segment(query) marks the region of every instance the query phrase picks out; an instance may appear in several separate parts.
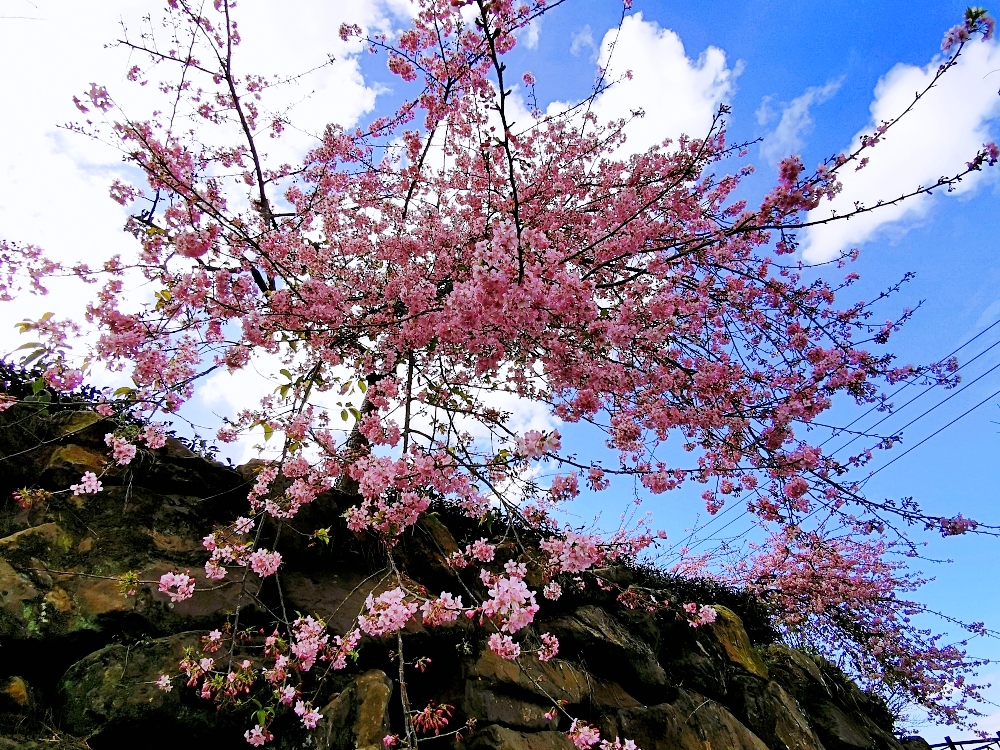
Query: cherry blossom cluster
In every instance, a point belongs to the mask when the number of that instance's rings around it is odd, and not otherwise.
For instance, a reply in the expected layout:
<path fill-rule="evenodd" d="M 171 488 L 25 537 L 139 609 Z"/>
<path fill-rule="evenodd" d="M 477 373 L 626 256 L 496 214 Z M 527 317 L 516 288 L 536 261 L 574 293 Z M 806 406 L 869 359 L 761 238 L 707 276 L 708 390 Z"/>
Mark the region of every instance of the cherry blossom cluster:
<path fill-rule="evenodd" d="M 189 574 L 185 573 L 167 572 L 160 577 L 158 587 L 159 591 L 168 595 L 172 603 L 183 601 L 192 597 L 195 590 L 195 581 Z"/>
<path fill-rule="evenodd" d="M 96 474 L 92 472 L 85 472 L 78 483 L 70 485 L 69 489 L 72 491 L 73 495 L 94 494 L 101 492 L 103 487 Z"/>
<path fill-rule="evenodd" d="M 495 545 L 489 544 L 485 538 L 481 538 L 466 546 L 464 551 L 457 551 L 451 554 L 448 559 L 449 564 L 458 569 L 462 569 L 474 562 L 488 563 L 494 560 L 496 549 Z"/>
<path fill-rule="evenodd" d="M 401 630 L 417 611 L 419 605 L 415 602 L 405 600 L 406 592 L 401 588 L 397 587 L 376 597 L 370 594 L 365 601 L 367 613 L 358 617 L 358 624 L 362 631 L 372 636 L 381 636 Z M 439 605 L 440 610 L 445 606 Z"/>
<path fill-rule="evenodd" d="M 495 576 L 484 569 L 481 573 L 481 579 L 488 588 L 488 599 L 481 605 L 481 612 L 487 617 L 493 618 L 502 632 L 514 634 L 531 623 L 539 609 L 534 593 L 529 589 L 524 580 L 526 572 L 526 564 L 509 561 L 505 565 L 506 576 Z"/>
<path fill-rule="evenodd" d="M 121 466 L 129 465 L 136 455 L 136 446 L 126 440 L 111 433 L 105 434 L 105 442 L 111 449 L 112 453 L 112 457 L 117 464 Z"/>
<path fill-rule="evenodd" d="M 683 605 L 683 609 L 688 617 L 688 623 L 691 627 L 695 628 L 714 623 L 717 617 L 717 611 L 712 607 L 708 605 L 700 605 L 694 602 L 690 602 Z"/>
<path fill-rule="evenodd" d="M 453 597 L 450 593 L 442 592 L 439 598 L 428 600 L 420 607 L 423 625 L 437 626 L 445 625 L 456 621 L 463 609 L 461 596 Z"/>
<path fill-rule="evenodd" d="M 568 734 L 569 738 L 579 750 L 589 750 L 599 744 L 601 750 L 639 750 L 634 741 L 630 740 L 623 741 L 617 736 L 614 741 L 601 740 L 599 730 L 583 721 L 574 719 Z"/>
<path fill-rule="evenodd" d="M 100 278 L 86 316 L 101 332 L 91 356 L 133 378 L 129 400 L 145 415 L 177 411 L 217 367 L 236 373 L 276 357 L 283 366 L 276 390 L 227 419 L 223 441 L 258 427 L 280 442 L 279 458 L 263 466 L 249 491 L 247 516 L 205 538 L 208 578 L 225 579 L 228 564 L 272 577 L 282 565 L 281 550 L 264 547 L 259 535 L 334 487 L 359 499 L 345 514 L 348 528 L 393 548 L 436 501 L 456 507 L 478 522 L 505 516 L 526 523 L 543 538 L 541 594 L 558 600 L 564 585 L 584 586 L 594 567 L 640 555 L 659 537 L 645 529 L 602 537 L 557 529 L 550 510 L 587 488 L 603 493 L 619 475 L 658 495 L 695 482 L 710 514 L 736 498 L 774 535 L 730 576 L 776 604 L 789 634 L 813 624 L 828 653 L 845 653 L 861 675 L 914 684 L 910 697 L 953 718 L 968 692 L 965 654 L 924 634 L 888 605 L 913 586 L 879 538 L 888 517 L 953 536 L 983 529 L 972 518 L 930 516 L 915 504 L 872 501 L 844 477 L 892 440 L 841 461 L 813 439 L 836 398 L 879 405 L 884 385 L 917 378 L 951 384 L 956 363 L 899 367 L 882 348 L 911 313 L 877 323 L 875 303 L 837 301 L 857 277 L 814 279 L 793 259 L 807 214 L 840 191 L 840 173 L 863 165 L 898 120 L 885 121 L 854 148 L 809 170 L 797 155 L 781 160 L 776 185 L 754 204 L 737 192 L 750 170 L 743 145 L 728 142 L 723 109 L 707 130 L 623 159 L 624 122 L 602 123 L 589 106 L 513 119 L 506 55 L 546 2 L 419 0 L 412 26 L 394 39 L 346 25 L 342 39 L 363 38 L 411 95 L 397 111 L 350 131 L 330 125 L 297 164 L 275 163 L 260 146 L 261 132 L 280 141 L 291 122 L 270 97 L 271 79 L 239 68 L 243 60 L 230 0 L 206 4 L 169 0 L 169 44 L 158 45 L 155 28 L 126 44 L 136 61 L 127 80 L 143 84 L 150 71 L 177 67 L 158 89 L 172 104 L 142 120 L 127 118 L 108 89 L 96 83 L 75 100 L 87 123 L 78 128 L 116 143 L 142 180 L 111 185 L 111 197 L 131 209 L 136 255 L 72 269 L 85 282 Z M 463 614 L 490 629 L 489 647 L 505 659 L 519 659 L 522 645 L 512 638 L 533 622 L 540 605 L 526 580 L 529 560 L 506 559 L 502 575 L 488 568 L 499 549 L 482 538 L 449 559 L 455 571 L 475 567 L 488 594 L 478 607 L 446 592 L 433 599 L 399 587 L 368 596 L 355 628 L 337 637 L 307 613 L 267 638 L 265 660 L 223 674 L 209 655 L 184 661 L 190 685 L 214 701 L 244 693 L 258 673 L 307 728 L 320 719 L 291 681 L 323 660 L 342 670 L 362 638 L 398 634 L 419 611 L 427 625 L 447 625 Z M 552 419 L 601 431 L 614 458 L 607 464 L 579 460 L 557 430 L 519 429 L 497 397 L 541 405 Z M 35 248 L 0 242 L 0 299 L 62 270 Z M 944 39 L 945 59 L 931 85 L 951 69 L 972 35 L 992 36 L 993 19 L 974 8 Z M 64 352 L 75 323 L 47 318 L 26 324 L 51 352 Z M 84 375 L 60 354 L 45 365 L 44 382 L 51 388 L 74 390 Z M 913 193 L 923 194 L 997 162 L 1000 148 L 989 142 L 958 173 Z M 138 274 L 155 290 L 156 304 L 135 307 L 125 298 L 129 274 Z M 112 458 L 121 467 L 133 461 L 139 436 L 108 435 Z M 192 596 L 194 579 L 172 571 L 159 584 L 175 603 Z M 596 728 L 575 721 L 569 735 L 580 750 L 601 742 Z M 691 602 L 683 615 L 694 628 L 714 622 L 713 608 Z M 69 490 L 78 495 L 100 492 L 100 477 L 89 471 Z M 245 734 L 255 747 L 273 739 L 263 719 Z M 150 426 L 141 436 L 152 450 L 165 444 L 163 429 Z M 690 458 L 666 458 L 658 448 L 671 437 Z M 559 643 L 545 633 L 537 656 L 553 658 Z M 635 594 L 625 598 L 638 607 L 667 606 Z M 318 393 L 342 398 L 336 408 L 321 407 Z M 189 130 L 171 127 L 175 115 L 198 124 Z M 875 210 L 859 204 L 839 221 Z M 635 750 L 617 739 L 602 750 Z M 443 164 L 428 158 L 433 146 L 447 156 Z M 560 472 L 540 480 L 547 464 Z M 826 528 L 851 529 L 843 539 Z"/>
<path fill-rule="evenodd" d="M 970 7 L 966 10 L 964 23 L 954 26 L 946 32 L 941 44 L 942 52 L 949 53 L 955 47 L 964 43 L 971 39 L 974 34 L 981 34 L 983 41 L 991 40 L 995 29 L 995 20 L 981 8 Z"/>

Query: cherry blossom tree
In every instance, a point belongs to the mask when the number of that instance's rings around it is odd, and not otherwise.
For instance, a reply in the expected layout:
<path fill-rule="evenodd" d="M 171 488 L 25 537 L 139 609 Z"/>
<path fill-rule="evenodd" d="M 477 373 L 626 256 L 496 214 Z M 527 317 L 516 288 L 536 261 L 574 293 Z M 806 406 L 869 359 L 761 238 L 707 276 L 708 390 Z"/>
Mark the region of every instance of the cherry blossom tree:
<path fill-rule="evenodd" d="M 32 246 L 1 245 L 0 295 L 9 298 L 59 272 L 100 283 L 86 316 L 101 332 L 91 356 L 112 369 L 126 369 L 136 386 L 116 394 L 149 419 L 178 411 L 210 372 L 281 361 L 275 393 L 231 416 L 217 437 L 228 442 L 260 426 L 281 450 L 256 476 L 244 517 L 205 540 L 208 577 L 271 576 L 282 566 L 281 550 L 261 546 L 261 529 L 285 523 L 331 487 L 357 495 L 348 528 L 376 536 L 389 551 L 434 502 L 450 504 L 475 519 L 492 512 L 543 532 L 540 585 L 528 586 L 528 558 L 497 563 L 487 538 L 452 557 L 453 568 L 478 567 L 485 596 L 448 591 L 431 598 L 409 586 L 388 555 L 396 586 L 370 595 L 354 629 L 334 634 L 310 614 L 276 625 L 266 644 L 267 665 L 216 663 L 210 654 L 231 643 L 232 632 L 209 635 L 202 656 L 180 664 L 190 686 L 218 701 L 262 681 L 309 729 L 322 719 L 295 685 L 320 660 L 340 670 L 363 637 L 396 638 L 412 618 L 440 626 L 468 616 L 483 624 L 494 652 L 511 660 L 533 647 L 544 661 L 558 654 L 558 641 L 547 633 L 532 647 L 523 636 L 544 598 L 559 598 L 559 576 L 638 557 L 658 536 L 642 526 L 605 538 L 560 528 L 554 508 L 588 488 L 599 493 L 631 479 L 657 497 L 688 484 L 700 485 L 710 514 L 730 503 L 743 504 L 772 535 L 746 562 L 723 571 L 706 559 L 702 572 L 725 576 L 769 600 L 790 635 L 847 661 L 875 689 L 886 685 L 946 720 L 958 719 L 977 692 L 964 678 L 976 663 L 912 624 L 920 605 L 896 597 L 920 584 L 890 555 L 915 550 L 903 532 L 914 525 L 952 535 L 993 530 L 968 519 L 929 516 L 918 505 L 867 498 L 853 478 L 870 453 L 837 460 L 806 436 L 838 397 L 878 405 L 884 385 L 912 379 L 952 383 L 955 362 L 899 366 L 882 347 L 910 313 L 876 324 L 875 303 L 837 304 L 857 274 L 840 275 L 855 254 L 842 256 L 822 279 L 796 259 L 797 234 L 812 224 L 837 221 L 955 183 L 999 159 L 997 145 L 988 142 L 957 172 L 896 199 L 811 223 L 806 214 L 840 191 L 839 174 L 859 168 L 898 120 L 884 122 L 852 152 L 835 155 L 811 171 L 795 156 L 781 162 L 778 182 L 756 207 L 740 196 L 747 145 L 728 141 L 721 107 L 710 129 L 625 157 L 626 121 L 599 122 L 588 106 L 612 81 L 601 78 L 590 98 L 559 110 L 519 112 L 522 85 L 533 102 L 534 75 L 516 76 L 504 62 L 521 29 L 561 1 L 423 0 L 413 26 L 395 38 L 344 26 L 340 37 L 361 39 L 412 92 L 399 110 L 352 131 L 330 124 L 298 164 L 276 163 L 266 152 L 293 125 L 268 99 L 283 81 L 244 69 L 232 0 L 203 4 L 171 0 L 162 25 L 121 41 L 138 61 L 127 77 L 138 84 L 157 78 L 163 106 L 145 119 L 126 118 L 108 89 L 96 84 L 76 102 L 86 119 L 77 129 L 116 144 L 140 177 L 111 186 L 112 198 L 131 208 L 137 256 L 64 269 Z M 497 396 L 543 405 L 553 417 L 603 436 L 613 460 L 578 457 L 555 430 L 517 432 Z M 45 379 L 52 387 L 80 382 L 81 372 L 63 353 L 74 324 L 48 319 L 24 323 L 44 342 Z M 973 36 L 991 37 L 993 20 L 974 8 L 947 34 L 937 80 L 951 70 Z M 411 712 L 404 693 L 406 736 L 385 741 L 413 746 L 420 731 L 440 731 L 451 714 L 446 705 Z M 125 297 L 126 280 L 138 276 L 156 288 L 155 303 L 138 307 Z M 176 601 L 195 594 L 191 577 L 175 571 L 159 584 Z M 582 750 L 602 741 L 596 729 L 574 719 L 570 736 Z M 135 440 L 109 434 L 108 445 L 120 465 L 135 456 Z M 683 610 L 696 628 L 714 621 L 712 607 L 692 601 Z M 667 440 L 680 443 L 691 459 L 678 465 L 656 457 Z M 271 740 L 268 712 L 245 735 L 252 746 Z M 99 477 L 89 474 L 71 492 L 100 492 Z M 559 468 L 549 482 L 537 478 L 541 463 Z M 634 746 L 626 738 L 606 739 L 604 747 Z"/>

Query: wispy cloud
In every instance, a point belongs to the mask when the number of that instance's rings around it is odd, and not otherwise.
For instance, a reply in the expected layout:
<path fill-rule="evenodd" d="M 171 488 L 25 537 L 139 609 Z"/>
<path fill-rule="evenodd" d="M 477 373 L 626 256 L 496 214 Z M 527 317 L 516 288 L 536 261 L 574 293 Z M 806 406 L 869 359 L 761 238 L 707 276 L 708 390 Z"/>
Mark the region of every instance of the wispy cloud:
<path fill-rule="evenodd" d="M 596 57 L 598 53 L 598 48 L 594 38 L 592 30 L 589 24 L 573 33 L 571 42 L 570 53 L 574 56 L 579 56 L 584 52 L 589 50 L 591 55 Z"/>
<path fill-rule="evenodd" d="M 528 26 L 518 32 L 518 41 L 522 44 L 529 50 L 533 50 L 537 48 L 539 41 L 542 27 L 543 17 L 539 16 L 530 21 Z"/>
<path fill-rule="evenodd" d="M 782 109 L 780 119 L 774 130 L 765 137 L 760 149 L 762 158 L 771 164 L 775 164 L 786 156 L 800 151 L 804 145 L 804 136 L 811 131 L 813 124 L 810 108 L 829 100 L 841 86 L 842 78 L 828 82 L 822 86 L 811 87 Z M 757 111 L 758 124 L 767 125 L 776 116 L 771 106 L 771 97 L 765 97 Z"/>

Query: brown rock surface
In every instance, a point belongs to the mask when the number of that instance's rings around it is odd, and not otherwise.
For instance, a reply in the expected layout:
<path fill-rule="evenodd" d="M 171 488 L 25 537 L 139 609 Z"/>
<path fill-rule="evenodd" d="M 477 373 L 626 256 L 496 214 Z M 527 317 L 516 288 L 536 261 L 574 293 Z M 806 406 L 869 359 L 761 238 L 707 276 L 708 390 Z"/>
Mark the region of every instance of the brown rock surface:
<path fill-rule="evenodd" d="M 321 710 L 324 719 L 315 735 L 315 747 L 319 750 L 383 750 L 382 738 L 390 733 L 388 709 L 393 690 L 392 683 L 383 671 L 372 670 L 360 676 Z"/>
<path fill-rule="evenodd" d="M 552 731 L 544 731 L 532 733 L 525 733 L 512 730 L 501 726 L 493 725 L 480 732 L 470 743 L 470 750 L 575 750 L 575 746 L 568 740 L 564 733 Z"/>
<path fill-rule="evenodd" d="M 203 726 L 210 721 L 212 712 L 206 703 L 205 711 L 190 710 L 183 704 L 181 684 L 169 692 L 158 689 L 154 683 L 161 674 L 176 672 L 177 665 L 184 656 L 184 648 L 198 646 L 202 632 L 189 632 L 130 646 L 116 644 L 97 651 L 69 668 L 59 684 L 63 707 L 63 723 L 70 732 L 82 736 L 92 735 L 113 724 L 135 726 L 157 718 L 192 727 Z"/>
<path fill-rule="evenodd" d="M 478 659 L 467 667 L 466 675 L 469 681 L 498 685 L 509 688 L 517 688 L 545 699 L 563 700 L 571 704 L 580 704 L 590 691 L 590 685 L 586 673 L 569 662 L 556 659 L 549 662 L 540 662 L 535 655 L 523 654 L 517 662 L 503 659 L 488 649 L 483 649 Z"/>
<path fill-rule="evenodd" d="M 462 704 L 462 709 L 466 716 L 474 718 L 481 724 L 501 724 L 508 727 L 530 730 L 553 729 L 557 726 L 558 721 L 546 718 L 545 714 L 552 706 L 546 707 L 534 702 L 518 699 L 492 690 L 484 683 L 468 681 L 465 686 L 465 695 Z"/>
<path fill-rule="evenodd" d="M 626 709 L 618 712 L 617 721 L 619 734 L 634 740 L 642 750 L 705 750 L 710 747 L 719 750 L 768 750 L 767 746 L 752 732 L 735 718 L 724 706 L 698 694 L 681 689 L 676 701 L 655 706 Z"/>
<path fill-rule="evenodd" d="M 252 724 L 252 701 L 273 706 L 272 689 L 262 684 L 246 704 L 219 712 L 176 680 L 169 694 L 154 687 L 159 674 L 176 674 L 185 646 L 196 645 L 203 630 L 224 626 L 239 609 L 240 625 L 257 636 L 277 618 L 309 614 L 323 618 L 334 635 L 352 628 L 367 596 L 397 586 L 392 564 L 414 590 L 484 595 L 472 570 L 454 571 L 445 557 L 486 532 L 478 522 L 442 513 L 425 517 L 389 556 L 370 540 L 348 533 L 341 517 L 352 499 L 333 490 L 310 504 L 281 531 L 285 563 L 278 576 L 262 580 L 237 569 L 224 584 L 205 579 L 202 537 L 245 512 L 246 490 L 259 464 L 232 469 L 202 458 L 174 439 L 163 450 L 143 452 L 127 472 L 107 475 L 103 493 L 77 498 L 55 493 L 25 508 L 0 504 L 0 673 L 0 748 L 83 747 L 84 736 L 94 750 L 132 745 L 139 731 L 146 748 L 175 747 L 179 740 L 218 748 L 247 747 L 242 735 Z M 884 708 L 825 661 L 781 645 L 754 643 L 736 610 L 718 606 L 716 624 L 694 631 L 682 620 L 622 608 L 602 592 L 588 587 L 555 603 L 542 599 L 537 622 L 516 636 L 525 649 L 517 661 L 502 660 L 484 645 L 490 629 L 464 617 L 450 627 L 426 628 L 414 621 L 404 632 L 407 683 L 414 709 L 433 701 L 456 706 L 446 733 L 464 727 L 458 750 L 573 750 L 564 713 L 551 721 L 544 716 L 558 700 L 570 714 L 600 727 L 604 738 L 634 739 L 642 750 L 895 750 L 921 744 L 895 742 Z M 307 746 L 335 750 L 382 750 L 382 737 L 403 732 L 394 639 L 365 638 L 357 656 L 339 673 L 319 661 L 308 677 L 317 681 L 301 695 L 324 714 L 315 732 L 305 732 L 296 716 L 280 707 L 275 719 L 276 750 Z M 40 446 L 0 428 L 0 455 L 24 456 L 0 481 L 59 489 L 107 463 L 102 439 L 109 423 L 85 411 L 23 414 L 19 406 L 0 415 L 29 425 Z M 167 571 L 189 571 L 196 581 L 195 596 L 176 604 L 158 590 L 158 578 Z M 544 664 L 534 654 L 540 632 L 560 637 L 559 658 Z M 134 596 L 123 596 L 118 578 L 131 570 L 141 579 Z M 600 575 L 627 582 L 635 571 L 615 568 Z M 328 545 L 310 535 L 319 526 L 331 528 Z M 416 659 L 427 656 L 426 672 L 416 669 Z M 499 546 L 497 569 L 508 552 Z"/>

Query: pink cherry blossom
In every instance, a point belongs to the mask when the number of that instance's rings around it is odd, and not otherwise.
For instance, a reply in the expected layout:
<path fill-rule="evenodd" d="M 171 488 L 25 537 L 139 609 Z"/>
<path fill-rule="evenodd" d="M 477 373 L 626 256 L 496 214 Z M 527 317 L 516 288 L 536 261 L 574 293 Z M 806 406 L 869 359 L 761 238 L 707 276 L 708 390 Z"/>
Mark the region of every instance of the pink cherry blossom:
<path fill-rule="evenodd" d="M 105 435 L 105 443 L 112 448 L 112 456 L 118 465 L 127 465 L 134 459 L 136 452 L 136 446 L 121 438 L 110 433 Z"/>
<path fill-rule="evenodd" d="M 250 568 L 256 573 L 262 577 L 266 577 L 276 573 L 281 563 L 282 558 L 279 552 L 259 549 L 249 555 L 248 560 Z"/>
<path fill-rule="evenodd" d="M 183 601 L 192 597 L 195 589 L 195 580 L 187 574 L 181 574 L 170 572 L 162 575 L 159 580 L 158 591 L 168 594 L 169 598 L 172 603 Z"/>
<path fill-rule="evenodd" d="M 163 447 L 166 443 L 166 434 L 163 426 L 153 423 L 149 423 L 143 429 L 142 438 L 146 443 L 150 450 L 155 450 Z"/>
<path fill-rule="evenodd" d="M 542 540 L 540 547 L 548 553 L 552 565 L 558 572 L 576 573 L 586 570 L 603 558 L 599 545 L 600 541 L 597 537 L 582 535 L 572 531 L 567 531 L 563 537 L 552 537 Z"/>
<path fill-rule="evenodd" d="M 489 648 L 500 657 L 507 660 L 515 660 L 520 656 L 521 650 L 519 645 L 508 635 L 498 633 L 494 633 L 490 637 L 488 641 Z"/>
<path fill-rule="evenodd" d="M 488 543 L 486 539 L 482 538 L 467 546 L 466 551 L 466 555 L 471 558 L 480 562 L 490 562 L 494 559 L 496 546 Z"/>
<path fill-rule="evenodd" d="M 542 642 L 542 646 L 537 653 L 539 660 L 543 662 L 548 662 L 558 654 L 559 650 L 559 642 L 557 638 L 549 633 L 544 633 L 539 637 Z"/>
<path fill-rule="evenodd" d="M 261 746 L 273 739 L 272 734 L 258 724 L 253 729 L 246 731 L 244 735 L 247 742 L 251 745 L 256 747 Z"/>
<path fill-rule="evenodd" d="M 421 607 L 423 625 L 436 626 L 453 623 L 463 609 L 461 597 L 453 597 L 450 593 L 442 592 L 439 598 L 426 601 Z"/>
<path fill-rule="evenodd" d="M 73 495 L 94 494 L 101 492 L 103 488 L 102 483 L 98 480 L 96 475 L 92 472 L 85 472 L 81 478 L 79 483 L 70 485 L 69 489 L 72 491 Z"/>
<path fill-rule="evenodd" d="M 567 735 L 572 743 L 576 746 L 578 750 L 589 750 L 600 741 L 600 733 L 598 729 L 588 724 L 584 721 L 574 719 Z"/>
<path fill-rule="evenodd" d="M 536 602 L 534 593 L 529 590 L 522 577 L 523 571 L 515 569 L 511 572 L 522 574 L 497 577 L 488 590 L 489 597 L 482 606 L 482 610 L 485 615 L 499 619 L 501 630 L 508 633 L 515 633 L 532 622 L 539 608 Z"/>
<path fill-rule="evenodd" d="M 369 595 L 366 600 L 365 605 L 368 614 L 358 616 L 358 624 L 362 631 L 373 636 L 383 636 L 401 630 L 417 611 L 418 607 L 417 602 L 405 602 L 406 592 L 397 587 L 376 597 Z"/>
<path fill-rule="evenodd" d="M 323 717 L 309 704 L 299 700 L 295 705 L 294 709 L 294 713 L 300 717 L 304 728 L 309 729 L 314 729 L 318 723 Z"/>

